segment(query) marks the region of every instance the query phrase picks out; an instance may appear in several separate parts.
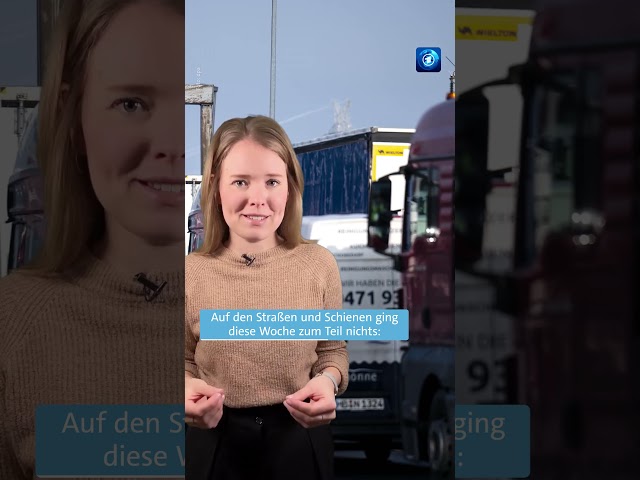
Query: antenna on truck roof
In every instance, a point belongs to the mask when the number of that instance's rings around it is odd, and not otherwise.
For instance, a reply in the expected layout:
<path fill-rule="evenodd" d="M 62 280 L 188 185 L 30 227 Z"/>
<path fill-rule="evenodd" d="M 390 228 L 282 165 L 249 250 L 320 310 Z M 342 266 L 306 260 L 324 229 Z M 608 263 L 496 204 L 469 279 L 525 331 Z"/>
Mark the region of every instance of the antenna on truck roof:
<path fill-rule="evenodd" d="M 454 99 L 455 99 L 456 95 L 455 94 L 455 70 L 450 73 L 449 78 L 450 84 L 449 88 L 449 92 L 447 93 L 446 98 L 447 100 Z M 444 57 L 453 65 L 454 69 L 455 69 L 455 63 L 450 60 L 448 56 Z"/>

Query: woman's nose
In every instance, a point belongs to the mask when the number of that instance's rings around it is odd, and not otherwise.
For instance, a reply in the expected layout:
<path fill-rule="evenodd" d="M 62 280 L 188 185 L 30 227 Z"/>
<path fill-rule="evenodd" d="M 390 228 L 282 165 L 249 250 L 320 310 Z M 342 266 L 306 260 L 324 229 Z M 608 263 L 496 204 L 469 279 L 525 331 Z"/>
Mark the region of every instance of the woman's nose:
<path fill-rule="evenodd" d="M 180 162 L 184 163 L 185 159 L 185 136 L 183 124 L 176 123 L 176 118 L 182 118 L 184 111 L 180 109 L 180 114 L 178 117 L 174 108 L 159 108 L 155 116 L 151 130 L 152 137 L 151 146 L 153 156 L 157 159 L 165 159 L 171 162 Z"/>
<path fill-rule="evenodd" d="M 267 199 L 267 190 L 265 186 L 255 184 L 250 187 L 249 192 L 249 198 L 250 204 L 254 205 L 261 206 L 265 204 Z"/>

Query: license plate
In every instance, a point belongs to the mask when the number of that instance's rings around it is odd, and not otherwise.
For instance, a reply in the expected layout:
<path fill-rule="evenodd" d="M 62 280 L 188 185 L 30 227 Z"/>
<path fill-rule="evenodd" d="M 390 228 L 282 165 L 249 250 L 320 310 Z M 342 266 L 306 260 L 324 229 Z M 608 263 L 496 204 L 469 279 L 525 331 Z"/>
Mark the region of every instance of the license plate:
<path fill-rule="evenodd" d="M 336 411 L 357 411 L 380 410 L 384 410 L 385 404 L 384 398 L 338 398 L 336 401 Z"/>

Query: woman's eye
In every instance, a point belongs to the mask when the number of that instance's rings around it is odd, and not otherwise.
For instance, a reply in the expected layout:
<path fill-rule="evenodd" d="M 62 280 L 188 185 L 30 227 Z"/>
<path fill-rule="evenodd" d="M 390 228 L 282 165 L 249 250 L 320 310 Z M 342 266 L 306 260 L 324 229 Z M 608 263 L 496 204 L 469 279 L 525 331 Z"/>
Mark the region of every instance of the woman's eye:
<path fill-rule="evenodd" d="M 232 183 L 237 186 L 242 186 L 246 185 L 246 181 L 242 180 L 237 180 Z"/>
<path fill-rule="evenodd" d="M 273 186 L 279 185 L 280 182 L 277 180 L 270 180 L 266 183 L 268 183 L 268 185 Z"/>
<path fill-rule="evenodd" d="M 145 104 L 141 100 L 132 98 L 124 98 L 116 101 L 114 106 L 119 107 L 126 113 L 135 113 L 140 110 L 144 110 L 144 111 L 148 110 Z"/>

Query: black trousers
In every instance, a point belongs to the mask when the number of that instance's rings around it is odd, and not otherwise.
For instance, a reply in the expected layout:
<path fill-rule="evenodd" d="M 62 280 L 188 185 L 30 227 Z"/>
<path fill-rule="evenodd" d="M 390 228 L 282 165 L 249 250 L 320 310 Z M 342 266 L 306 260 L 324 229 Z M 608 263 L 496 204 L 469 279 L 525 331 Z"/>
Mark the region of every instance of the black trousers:
<path fill-rule="evenodd" d="M 185 441 L 186 458 L 185 473 L 188 480 L 333 480 L 333 445 L 330 426 L 323 426 L 306 429 L 296 422 L 283 405 L 235 409 L 224 407 L 222 419 L 217 427 L 209 430 L 194 428 L 188 428 Z"/>

